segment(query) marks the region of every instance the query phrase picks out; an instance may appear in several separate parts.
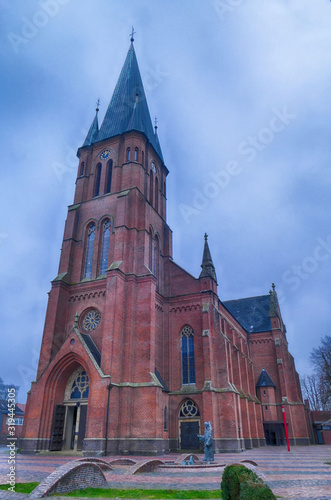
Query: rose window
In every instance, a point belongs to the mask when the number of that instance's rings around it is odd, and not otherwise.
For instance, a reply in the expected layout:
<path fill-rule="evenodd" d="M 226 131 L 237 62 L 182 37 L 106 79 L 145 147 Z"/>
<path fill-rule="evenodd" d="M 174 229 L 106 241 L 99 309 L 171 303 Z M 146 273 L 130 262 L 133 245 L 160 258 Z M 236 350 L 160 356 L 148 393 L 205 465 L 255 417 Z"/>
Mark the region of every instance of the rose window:
<path fill-rule="evenodd" d="M 89 332 L 94 330 L 98 327 L 100 322 L 101 316 L 98 310 L 94 309 L 90 309 L 84 316 L 82 322 L 82 326 L 84 330 Z"/>

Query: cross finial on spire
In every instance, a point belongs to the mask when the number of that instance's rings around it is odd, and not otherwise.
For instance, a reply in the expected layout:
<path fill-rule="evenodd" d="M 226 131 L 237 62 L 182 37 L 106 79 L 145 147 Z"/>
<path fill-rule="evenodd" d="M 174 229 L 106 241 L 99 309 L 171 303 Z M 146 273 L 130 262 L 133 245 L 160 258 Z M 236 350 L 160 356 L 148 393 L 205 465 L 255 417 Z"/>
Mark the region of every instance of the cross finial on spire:
<path fill-rule="evenodd" d="M 131 38 L 130 39 L 131 43 L 135 42 L 134 41 L 134 35 L 137 33 L 134 31 L 134 27 L 132 25 L 132 31 L 130 35 Z"/>
<path fill-rule="evenodd" d="M 98 112 L 99 111 L 100 99 L 101 98 L 98 98 L 96 104 L 96 111 Z"/>
<path fill-rule="evenodd" d="M 276 284 L 272 283 L 272 288 L 274 292 L 275 290 L 275 285 Z"/>
<path fill-rule="evenodd" d="M 206 232 L 204 235 L 205 240 L 206 242 L 208 238 L 208 234 Z"/>
<path fill-rule="evenodd" d="M 158 119 L 156 115 L 154 120 L 154 124 L 155 134 L 156 132 L 158 127 L 157 123 L 158 125 Z"/>

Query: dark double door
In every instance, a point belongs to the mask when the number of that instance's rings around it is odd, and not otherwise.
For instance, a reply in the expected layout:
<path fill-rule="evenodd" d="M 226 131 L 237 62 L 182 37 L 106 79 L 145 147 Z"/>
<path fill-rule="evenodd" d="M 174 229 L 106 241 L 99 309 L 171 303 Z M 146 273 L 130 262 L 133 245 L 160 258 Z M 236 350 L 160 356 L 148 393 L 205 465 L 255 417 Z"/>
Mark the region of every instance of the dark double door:
<path fill-rule="evenodd" d="M 86 425 L 87 405 L 80 405 L 80 407 L 74 406 L 56 405 L 54 412 L 52 429 L 50 447 L 50 451 L 60 451 L 63 449 L 75 449 L 75 444 L 77 444 L 77 451 L 82 450 L 83 446 L 83 440 L 85 436 Z M 78 434 L 76 434 L 77 418 L 79 418 L 78 430 Z"/>
<path fill-rule="evenodd" d="M 199 421 L 180 421 L 180 446 L 182 450 L 199 450 L 200 446 L 200 442 L 198 436 L 200 429 Z"/>

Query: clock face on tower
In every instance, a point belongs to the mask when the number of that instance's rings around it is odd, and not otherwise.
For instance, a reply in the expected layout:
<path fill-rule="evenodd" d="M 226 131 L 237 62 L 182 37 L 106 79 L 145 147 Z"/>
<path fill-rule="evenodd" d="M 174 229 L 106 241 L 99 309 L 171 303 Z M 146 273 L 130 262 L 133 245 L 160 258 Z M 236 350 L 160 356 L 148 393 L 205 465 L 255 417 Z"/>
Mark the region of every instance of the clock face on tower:
<path fill-rule="evenodd" d="M 110 151 L 108 150 L 103 151 L 100 155 L 100 158 L 103 160 L 105 160 L 109 158 L 110 156 Z"/>

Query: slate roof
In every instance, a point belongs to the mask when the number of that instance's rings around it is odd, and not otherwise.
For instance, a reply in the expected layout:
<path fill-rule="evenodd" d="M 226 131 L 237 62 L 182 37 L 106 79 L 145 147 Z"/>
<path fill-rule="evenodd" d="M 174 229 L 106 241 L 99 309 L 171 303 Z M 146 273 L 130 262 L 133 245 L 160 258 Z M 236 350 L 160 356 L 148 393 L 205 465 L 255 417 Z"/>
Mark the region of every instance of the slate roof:
<path fill-rule="evenodd" d="M 243 327 L 248 333 L 255 333 L 267 331 L 271 329 L 271 324 L 269 314 L 271 304 L 270 299 L 271 295 L 266 295 L 235 300 L 224 301 L 223 304 L 226 308 Z"/>
<path fill-rule="evenodd" d="M 144 133 L 163 162 L 162 151 L 156 134 L 153 127 L 141 77 L 133 44 L 131 43 L 128 53 L 115 88 L 114 92 L 103 121 L 99 131 L 97 131 L 97 123 L 95 118 L 91 126 L 83 146 L 89 145 L 124 133 L 133 130 L 139 131 Z"/>
<path fill-rule="evenodd" d="M 276 387 L 274 383 L 269 375 L 265 369 L 263 368 L 260 375 L 259 379 L 256 385 L 256 387 Z"/>
<path fill-rule="evenodd" d="M 98 107 L 96 110 L 96 114 L 94 119 L 89 130 L 83 145 L 83 147 L 91 145 L 95 140 L 99 131 L 98 122 Z"/>
<path fill-rule="evenodd" d="M 155 368 L 155 374 L 157 378 L 161 384 L 162 385 L 163 391 L 168 392 L 169 392 L 169 388 L 168 387 L 164 381 L 161 375 L 158 371 L 156 367 Z"/>
<path fill-rule="evenodd" d="M 101 360 L 101 354 L 97 347 L 92 339 L 89 334 L 85 334 L 81 333 L 81 335 L 86 344 L 94 358 L 98 365 L 99 366 L 100 366 Z"/>

